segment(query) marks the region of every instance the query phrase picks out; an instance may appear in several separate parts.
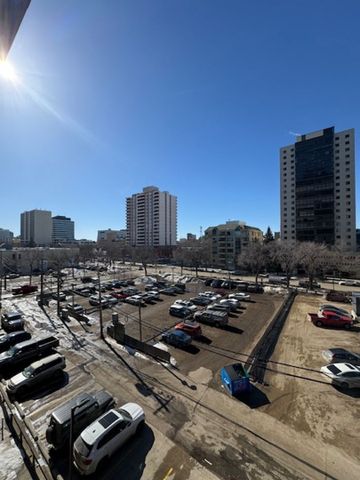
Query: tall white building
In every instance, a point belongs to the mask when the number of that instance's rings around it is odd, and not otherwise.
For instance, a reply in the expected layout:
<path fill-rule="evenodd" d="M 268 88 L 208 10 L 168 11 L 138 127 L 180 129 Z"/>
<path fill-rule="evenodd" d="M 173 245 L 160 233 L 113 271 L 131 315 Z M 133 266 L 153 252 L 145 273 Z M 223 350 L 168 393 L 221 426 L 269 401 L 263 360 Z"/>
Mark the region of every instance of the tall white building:
<path fill-rule="evenodd" d="M 53 243 L 70 242 L 74 242 L 74 221 L 67 217 L 63 216 L 54 216 L 52 219 L 52 237 Z"/>
<path fill-rule="evenodd" d="M 41 210 L 32 210 L 21 213 L 21 240 L 23 245 L 28 246 L 49 246 L 52 242 L 52 222 L 51 211 Z"/>
<path fill-rule="evenodd" d="M 354 129 L 338 132 L 332 127 L 307 134 L 298 136 L 295 143 L 281 148 L 280 153 L 281 216 L 281 239 L 287 241 L 314 241 L 334 246 L 343 251 L 356 251 L 355 200 L 355 160 Z"/>
<path fill-rule="evenodd" d="M 176 245 L 177 235 L 177 197 L 172 195 L 167 192 L 160 192 L 158 188 L 154 186 L 144 187 L 142 193 L 134 194 L 126 199 L 127 242 L 129 244 L 135 246 L 171 246 Z"/>

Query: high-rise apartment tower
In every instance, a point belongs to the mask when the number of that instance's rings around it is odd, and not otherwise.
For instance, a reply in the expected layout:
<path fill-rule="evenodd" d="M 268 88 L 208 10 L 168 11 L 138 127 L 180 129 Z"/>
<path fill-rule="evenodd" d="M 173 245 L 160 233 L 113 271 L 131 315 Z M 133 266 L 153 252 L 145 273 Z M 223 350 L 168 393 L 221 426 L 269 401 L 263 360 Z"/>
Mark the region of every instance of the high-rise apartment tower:
<path fill-rule="evenodd" d="M 355 162 L 354 129 L 338 132 L 332 127 L 296 137 L 296 143 L 280 148 L 281 219 L 281 239 L 285 241 L 312 241 L 326 244 L 337 247 L 340 251 L 356 251 L 355 200 Z"/>
<path fill-rule="evenodd" d="M 127 244 L 134 246 L 171 246 L 176 245 L 177 233 L 177 197 L 172 195 L 167 192 L 160 192 L 158 188 L 153 186 L 144 188 L 142 193 L 134 194 L 126 199 Z"/>

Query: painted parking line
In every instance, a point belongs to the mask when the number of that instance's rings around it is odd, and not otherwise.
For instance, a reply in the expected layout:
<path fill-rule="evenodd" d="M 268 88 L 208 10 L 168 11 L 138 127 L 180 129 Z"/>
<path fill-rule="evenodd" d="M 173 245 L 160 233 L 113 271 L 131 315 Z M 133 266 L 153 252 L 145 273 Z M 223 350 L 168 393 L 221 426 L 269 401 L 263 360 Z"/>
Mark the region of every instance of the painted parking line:
<path fill-rule="evenodd" d="M 163 480 L 167 480 L 169 477 L 173 472 L 174 471 L 172 467 L 170 467 L 168 471 L 164 477 L 163 476 Z"/>

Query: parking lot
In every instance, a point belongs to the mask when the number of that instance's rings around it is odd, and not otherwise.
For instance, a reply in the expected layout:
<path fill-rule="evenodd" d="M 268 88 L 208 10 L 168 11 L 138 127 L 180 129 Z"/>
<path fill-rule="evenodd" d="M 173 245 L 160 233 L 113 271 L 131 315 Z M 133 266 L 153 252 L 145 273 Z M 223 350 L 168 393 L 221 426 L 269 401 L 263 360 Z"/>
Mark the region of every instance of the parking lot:
<path fill-rule="evenodd" d="M 177 348 L 166 345 L 175 361 L 175 369 L 138 356 L 125 354 L 125 349 L 108 337 L 105 343 L 99 340 L 99 310 L 89 305 L 88 297 L 74 295 L 74 302 L 92 309 L 89 324 L 73 319 L 63 322 L 56 315 L 57 306 L 54 300 L 42 312 L 35 300 L 35 295 L 13 297 L 8 295 L 3 305 L 6 309 L 17 308 L 27 316 L 26 327 L 33 333 L 51 333 L 60 339 L 59 351 L 66 356 L 66 373 L 61 384 L 47 385 L 19 402 L 26 416 L 30 419 L 41 441 L 46 446 L 45 433 L 50 412 L 58 405 L 84 391 L 93 392 L 105 388 L 115 397 L 119 406 L 130 400 L 141 404 L 145 409 L 148 426 L 142 435 L 131 440 L 100 478 L 152 479 L 156 478 L 197 479 L 210 479 L 214 473 L 219 477 L 229 480 L 239 475 L 239 456 L 250 453 L 248 442 L 255 441 L 253 437 L 238 436 L 239 429 L 247 425 L 247 432 L 254 429 L 264 437 L 291 446 L 296 439 L 298 451 L 308 446 L 308 461 L 301 463 L 289 459 L 283 450 L 277 450 L 276 459 L 267 458 L 264 464 L 256 449 L 248 462 L 241 465 L 241 475 L 249 475 L 249 466 L 261 479 L 270 464 L 274 476 L 281 479 L 318 478 L 330 469 L 339 472 L 341 460 L 350 468 L 348 478 L 357 478 L 359 444 L 354 425 L 360 412 L 357 392 L 345 393 L 333 388 L 318 373 L 323 363 L 320 350 L 334 346 L 343 346 L 356 351 L 359 333 L 356 328 L 351 331 L 320 329 L 307 320 L 307 313 L 315 311 L 324 300 L 319 296 L 299 294 L 296 299 L 268 367 L 264 385 L 254 385 L 253 392 L 260 392 L 267 401 L 251 403 L 235 400 L 224 394 L 219 377 L 221 367 L 239 360 L 244 361 L 257 343 L 283 299 L 283 295 L 251 293 L 251 302 L 242 302 L 237 312 L 231 314 L 226 329 L 201 324 L 203 335 L 188 348 Z M 169 306 L 177 299 L 188 299 L 203 291 L 213 290 L 199 281 L 186 283 L 186 293 L 170 296 L 161 294 L 160 299 L 141 308 L 142 338 L 151 343 L 158 343 L 161 333 L 182 320 L 169 315 Z M 103 309 L 104 333 L 114 310 L 119 314 L 119 320 L 125 323 L 126 333 L 140 338 L 139 307 L 121 302 L 116 307 Z M 66 477 L 68 470 L 67 455 L 53 458 L 54 466 Z M 283 468 L 295 462 L 294 468 L 310 469 L 310 476 L 299 476 Z M 132 278 L 144 272 L 133 271 L 122 274 Z M 129 460 L 139 466 L 137 471 L 130 469 Z M 314 466 L 320 465 L 318 472 L 309 466 L 309 458 Z M 74 282 L 70 277 L 62 285 L 69 286 Z M 329 458 L 329 463 L 319 463 L 319 458 Z M 73 302 L 71 293 L 64 304 Z M 143 292 L 144 283 L 135 285 Z M 310 448 L 314 441 L 320 450 Z M 104 281 L 114 277 L 104 274 Z M 264 443 L 263 447 L 269 454 L 268 445 Z M 218 436 L 227 440 L 216 442 Z M 224 414 L 217 419 L 217 411 Z"/>
<path fill-rule="evenodd" d="M 357 323 L 350 331 L 331 328 L 317 328 L 307 317 L 308 312 L 316 312 L 321 304 L 328 303 L 321 296 L 299 295 L 296 299 L 279 340 L 271 360 L 282 364 L 269 364 L 269 368 L 281 373 L 268 371 L 266 381 L 270 386 L 261 388 L 269 398 L 270 403 L 263 407 L 263 411 L 304 435 L 304 443 L 307 436 L 323 444 L 324 452 L 327 448 L 330 457 L 330 447 L 337 447 L 331 451 L 331 456 L 341 464 L 341 456 L 350 457 L 357 467 L 360 454 L 359 430 L 357 426 L 360 413 L 360 388 L 345 392 L 329 384 L 327 379 L 318 372 L 326 363 L 321 354 L 322 350 L 339 347 L 355 352 L 360 353 L 360 329 Z M 331 302 L 350 311 L 350 306 Z M 349 478 L 357 474 L 349 471 Z"/>

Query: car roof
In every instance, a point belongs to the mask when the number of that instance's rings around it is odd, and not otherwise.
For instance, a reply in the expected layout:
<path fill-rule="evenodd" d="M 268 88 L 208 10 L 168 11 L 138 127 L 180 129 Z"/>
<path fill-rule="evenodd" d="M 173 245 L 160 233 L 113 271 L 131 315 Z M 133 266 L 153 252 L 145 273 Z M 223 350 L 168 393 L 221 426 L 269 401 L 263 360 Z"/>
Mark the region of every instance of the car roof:
<path fill-rule="evenodd" d="M 95 398 L 87 393 L 81 393 L 53 411 L 52 416 L 60 424 L 64 423 L 70 419 L 71 413 L 71 408 L 78 404 L 81 405 L 76 411 L 76 414 L 78 414 L 82 411 L 88 409 L 89 405 L 96 402 Z"/>
<path fill-rule="evenodd" d="M 333 354 L 340 354 L 347 353 L 345 354 L 352 353 L 347 350 L 343 348 L 331 348 L 326 351 L 328 351 L 332 353 Z"/>
<path fill-rule="evenodd" d="M 102 434 L 113 424 L 124 417 L 115 409 L 111 409 L 100 417 L 94 422 L 85 429 L 81 434 L 81 438 L 89 445 L 93 445 Z"/>
<path fill-rule="evenodd" d="M 58 358 L 64 358 L 61 354 L 57 353 L 50 355 L 43 358 L 31 364 L 31 366 L 34 370 L 35 369 L 45 364 L 49 363 Z"/>
<path fill-rule="evenodd" d="M 359 368 L 348 363 L 336 363 L 332 365 L 336 366 L 341 372 L 341 373 L 345 373 L 354 372 L 354 371 L 359 372 L 360 370 Z"/>
<path fill-rule="evenodd" d="M 13 311 L 5 313 L 6 318 L 11 319 L 11 317 L 17 316 L 21 316 L 21 313 L 17 311 Z"/>

